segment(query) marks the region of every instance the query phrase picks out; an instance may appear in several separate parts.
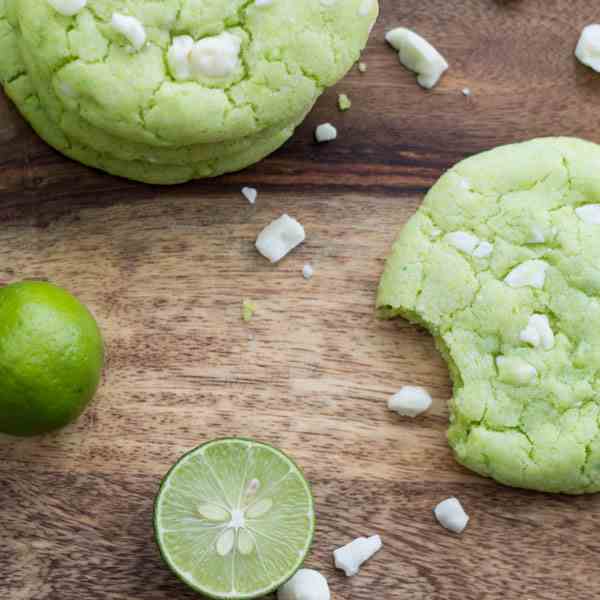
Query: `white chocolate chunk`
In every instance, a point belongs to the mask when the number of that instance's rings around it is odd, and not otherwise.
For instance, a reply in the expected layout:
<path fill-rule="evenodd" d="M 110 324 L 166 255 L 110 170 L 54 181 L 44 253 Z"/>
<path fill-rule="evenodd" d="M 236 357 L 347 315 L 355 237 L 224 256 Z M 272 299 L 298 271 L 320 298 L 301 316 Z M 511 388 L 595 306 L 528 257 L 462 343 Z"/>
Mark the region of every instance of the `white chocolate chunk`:
<path fill-rule="evenodd" d="M 143 25 L 137 18 L 116 13 L 113 13 L 111 23 L 113 29 L 122 34 L 131 44 L 135 50 L 140 50 L 146 42 L 146 33 Z"/>
<path fill-rule="evenodd" d="M 531 244 L 541 244 L 545 242 L 545 235 L 543 230 L 537 225 L 533 225 L 531 228 L 530 237 L 528 243 Z"/>
<path fill-rule="evenodd" d="M 575 51 L 575 55 L 580 62 L 598 72 L 600 72 L 600 24 L 592 24 L 583 29 Z"/>
<path fill-rule="evenodd" d="M 314 273 L 314 268 L 308 263 L 306 263 L 303 267 L 303 271 L 302 271 L 304 279 L 309 280 L 313 277 Z"/>
<path fill-rule="evenodd" d="M 187 35 L 174 37 L 167 56 L 169 66 L 171 73 L 176 80 L 183 81 L 191 78 L 190 54 L 194 44 L 194 39 Z"/>
<path fill-rule="evenodd" d="M 65 16 L 73 16 L 80 12 L 87 4 L 87 0 L 48 0 L 48 3 L 59 13 Z"/>
<path fill-rule="evenodd" d="M 259 252 L 272 263 L 276 263 L 284 257 L 305 240 L 305 233 L 304 229 L 300 223 L 286 214 L 284 214 L 264 228 L 258 236 L 256 242 L 256 247 Z"/>
<path fill-rule="evenodd" d="M 315 134 L 315 138 L 318 143 L 333 141 L 337 138 L 337 130 L 332 124 L 328 123 L 320 124 L 316 129 Z"/>
<path fill-rule="evenodd" d="M 527 327 L 521 331 L 520 336 L 521 341 L 529 344 L 534 347 L 541 347 L 545 350 L 549 350 L 554 347 L 555 339 L 554 334 L 550 325 L 548 317 L 545 315 L 535 314 L 530 317 Z"/>
<path fill-rule="evenodd" d="M 383 544 L 379 535 L 375 535 L 368 538 L 361 537 L 342 547 L 334 551 L 335 567 L 344 571 L 347 576 L 355 576 L 359 571 L 361 566 L 377 552 L 381 549 Z"/>
<path fill-rule="evenodd" d="M 250 204 L 254 205 L 256 202 L 256 198 L 257 200 L 258 193 L 256 189 L 251 187 L 243 187 L 241 191 L 242 194 Z"/>
<path fill-rule="evenodd" d="M 434 509 L 434 514 L 439 523 L 445 528 L 455 533 L 462 533 L 468 524 L 469 518 L 457 498 L 451 497 L 439 503 Z"/>
<path fill-rule="evenodd" d="M 536 368 L 521 358 L 513 357 L 498 356 L 496 359 L 499 375 L 499 379 L 505 383 L 516 385 L 527 385 L 535 382 L 538 374 Z"/>
<path fill-rule="evenodd" d="M 190 53 L 190 62 L 192 74 L 200 77 L 219 78 L 227 77 L 233 74 L 240 66 L 240 61 L 241 39 L 238 37 L 228 32 L 224 32 L 216 36 L 207 37 L 200 40 L 195 43 Z"/>
<path fill-rule="evenodd" d="M 596 204 L 590 204 L 577 208 L 575 211 L 579 219 L 585 223 L 593 225 L 600 225 L 600 205 Z"/>
<path fill-rule="evenodd" d="M 482 241 L 473 252 L 473 256 L 477 258 L 486 258 L 491 255 L 494 249 L 494 245 L 486 241 Z"/>
<path fill-rule="evenodd" d="M 446 241 L 457 249 L 466 254 L 472 255 L 480 243 L 480 239 L 475 236 L 466 232 L 458 231 L 447 234 L 445 237 Z"/>
<path fill-rule="evenodd" d="M 402 416 L 415 417 L 423 413 L 429 409 L 432 403 L 432 399 L 429 393 L 421 387 L 409 386 L 403 386 L 401 390 L 392 396 L 388 402 L 388 408 Z"/>
<path fill-rule="evenodd" d="M 278 600 L 330 600 L 330 590 L 326 579 L 318 571 L 307 569 L 300 569 L 293 577 L 278 590 L 277 595 Z"/>
<path fill-rule="evenodd" d="M 358 12 L 358 16 L 364 17 L 369 16 L 373 10 L 375 6 L 375 0 L 363 0 L 359 7 Z"/>
<path fill-rule="evenodd" d="M 481 240 L 475 236 L 469 233 L 461 231 L 448 233 L 445 237 L 445 241 L 467 255 L 471 255 L 477 258 L 484 258 L 489 256 L 493 251 L 494 245 L 488 242 Z"/>
<path fill-rule="evenodd" d="M 428 41 L 409 29 L 399 27 L 388 32 L 385 37 L 389 44 L 398 50 L 400 62 L 406 67 L 417 74 L 417 81 L 423 87 L 429 89 L 434 87 L 442 75 L 448 68 L 448 63 L 444 58 Z"/>
<path fill-rule="evenodd" d="M 530 260 L 521 264 L 512 270 L 506 277 L 504 281 L 508 285 L 513 288 L 530 287 L 541 289 L 544 287 L 546 272 L 548 265 L 545 261 L 539 260 Z"/>

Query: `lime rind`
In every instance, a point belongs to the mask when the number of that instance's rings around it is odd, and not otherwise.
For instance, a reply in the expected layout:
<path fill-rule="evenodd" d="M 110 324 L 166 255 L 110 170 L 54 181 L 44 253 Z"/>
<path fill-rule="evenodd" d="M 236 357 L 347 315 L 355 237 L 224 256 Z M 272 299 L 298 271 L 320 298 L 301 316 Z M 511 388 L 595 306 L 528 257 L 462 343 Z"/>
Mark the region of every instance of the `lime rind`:
<path fill-rule="evenodd" d="M 192 589 L 210 598 L 248 600 L 266 595 L 280 587 L 302 566 L 313 540 L 315 524 L 314 503 L 310 487 L 297 465 L 285 454 L 271 446 L 248 439 L 222 438 L 202 445 L 185 454 L 171 469 L 163 480 L 155 503 L 154 522 L 156 538 L 162 557 L 174 573 Z M 227 512 L 227 521 L 221 520 Z"/>

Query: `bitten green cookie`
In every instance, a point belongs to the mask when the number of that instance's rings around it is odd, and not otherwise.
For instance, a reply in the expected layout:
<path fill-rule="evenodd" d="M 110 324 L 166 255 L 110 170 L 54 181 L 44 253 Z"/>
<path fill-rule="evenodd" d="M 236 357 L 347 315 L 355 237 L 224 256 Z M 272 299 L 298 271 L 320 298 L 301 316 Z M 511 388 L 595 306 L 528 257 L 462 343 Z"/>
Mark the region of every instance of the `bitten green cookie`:
<path fill-rule="evenodd" d="M 448 437 L 458 461 L 472 470 L 508 485 L 550 492 L 581 493 L 600 491 L 600 146 L 576 139 L 550 138 L 501 147 L 463 161 L 443 175 L 427 195 L 422 206 L 399 235 L 380 282 L 377 304 L 382 317 L 402 316 L 429 329 L 448 363 L 454 386 Z"/>
<path fill-rule="evenodd" d="M 378 12 L 377 0 L 304 0 L 274 0 L 266 5 L 246 0 L 162 0 L 0 0 L 0 79 L 6 91 L 40 135 L 59 150 L 83 162 L 134 179 L 164 183 L 215 175 L 252 164 L 282 144 L 311 108 L 320 94 L 344 75 L 360 55 Z"/>

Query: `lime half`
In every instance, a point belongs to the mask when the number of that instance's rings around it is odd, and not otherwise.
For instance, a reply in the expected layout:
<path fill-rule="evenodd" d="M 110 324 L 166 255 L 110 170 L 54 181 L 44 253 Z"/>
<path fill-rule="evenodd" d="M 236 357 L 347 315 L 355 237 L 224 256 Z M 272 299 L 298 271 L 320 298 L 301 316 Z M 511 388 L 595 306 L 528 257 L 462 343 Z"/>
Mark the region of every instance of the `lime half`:
<path fill-rule="evenodd" d="M 179 578 L 201 594 L 215 598 L 251 599 L 266 595 L 281 586 L 301 567 L 312 543 L 315 521 L 313 500 L 309 485 L 295 463 L 280 451 L 268 445 L 249 440 L 232 438 L 216 440 L 202 445 L 183 456 L 172 468 L 163 481 L 155 504 L 154 523 L 157 542 L 164 560 Z"/>

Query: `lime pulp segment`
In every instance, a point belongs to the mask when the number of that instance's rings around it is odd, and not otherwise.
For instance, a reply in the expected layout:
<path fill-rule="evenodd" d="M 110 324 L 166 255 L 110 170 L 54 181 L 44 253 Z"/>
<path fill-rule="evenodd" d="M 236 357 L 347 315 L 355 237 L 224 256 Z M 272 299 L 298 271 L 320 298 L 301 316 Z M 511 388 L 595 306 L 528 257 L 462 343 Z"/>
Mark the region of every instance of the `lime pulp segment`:
<path fill-rule="evenodd" d="M 200 446 L 181 458 L 164 479 L 156 501 L 154 520 L 157 542 L 167 564 L 188 585 L 203 594 L 215 598 L 249 599 L 265 595 L 279 587 L 293 575 L 303 563 L 312 542 L 315 521 L 313 499 L 308 483 L 293 461 L 273 447 L 249 440 L 237 439 L 220 439 Z"/>

